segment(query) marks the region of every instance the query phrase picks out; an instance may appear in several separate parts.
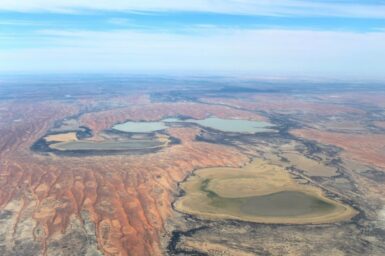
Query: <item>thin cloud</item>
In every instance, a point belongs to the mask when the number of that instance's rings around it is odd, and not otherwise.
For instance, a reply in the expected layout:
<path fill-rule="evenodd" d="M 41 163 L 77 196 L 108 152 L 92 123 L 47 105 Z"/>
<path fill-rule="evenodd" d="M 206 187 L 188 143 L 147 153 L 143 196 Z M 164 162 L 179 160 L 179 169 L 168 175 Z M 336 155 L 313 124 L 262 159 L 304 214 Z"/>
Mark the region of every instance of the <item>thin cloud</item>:
<path fill-rule="evenodd" d="M 188 0 L 184 1 L 178 0 L 165 0 L 161 1 L 149 0 L 132 0 L 128 1 L 114 0 L 107 1 L 103 0 L 30 0 L 26 1 L 2 0 L 0 4 L 0 10 L 9 11 L 36 12 L 62 12 L 75 13 L 83 10 L 108 11 L 160 12 L 169 11 L 211 12 L 216 13 L 258 15 L 283 16 L 325 16 L 348 17 L 375 18 L 385 18 L 385 4 L 369 4 L 365 1 L 361 1 L 360 3 L 343 1 L 331 2 L 296 0 L 277 0 L 273 1 L 263 0 L 256 1 L 248 0 Z"/>
<path fill-rule="evenodd" d="M 0 25 L 7 26 L 39 26 L 44 25 L 44 23 L 32 21 L 30 20 L 0 20 Z"/>
<path fill-rule="evenodd" d="M 126 26 L 131 24 L 132 22 L 133 24 L 133 20 L 125 18 L 111 18 L 107 20 L 108 23 L 113 25 L 122 26 Z"/>
<path fill-rule="evenodd" d="M 41 48 L 32 48 L 0 50 L 1 61 L 0 66 L 0 71 L 39 71 L 43 72 L 58 71 L 67 71 L 140 72 L 151 72 L 160 71 L 177 72 L 182 71 L 235 74 L 246 71 L 250 74 L 275 75 L 347 77 L 374 78 L 385 79 L 382 69 L 385 65 L 385 48 L 383 44 L 385 37 L 385 32 L 372 32 L 364 33 L 300 30 L 281 30 L 277 29 L 247 30 L 208 28 L 202 28 L 200 33 L 181 34 L 120 30 L 108 32 L 47 30 L 38 32 L 42 35 L 57 39 L 54 44 Z"/>

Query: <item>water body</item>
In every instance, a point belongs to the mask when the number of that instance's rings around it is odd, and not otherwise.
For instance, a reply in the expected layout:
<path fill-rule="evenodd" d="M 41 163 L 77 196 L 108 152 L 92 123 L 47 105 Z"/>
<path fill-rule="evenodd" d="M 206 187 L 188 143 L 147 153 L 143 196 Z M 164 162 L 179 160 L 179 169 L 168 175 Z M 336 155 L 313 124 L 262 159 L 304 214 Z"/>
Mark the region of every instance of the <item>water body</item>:
<path fill-rule="evenodd" d="M 271 129 L 273 125 L 269 123 L 261 121 L 255 121 L 236 119 L 225 119 L 214 117 L 210 117 L 202 120 L 188 119 L 183 120 L 176 118 L 170 118 L 164 119 L 158 122 L 133 122 L 131 121 L 113 126 L 113 129 L 125 132 L 138 132 L 145 133 L 157 131 L 165 129 L 168 127 L 167 124 L 172 123 L 178 123 L 182 122 L 187 123 L 194 123 L 204 127 L 206 127 L 224 132 L 249 133 L 269 132 L 273 132 L 275 130 Z"/>
<path fill-rule="evenodd" d="M 256 196 L 241 199 L 240 211 L 245 214 L 249 215 L 253 215 L 275 217 L 292 217 L 304 215 L 315 214 L 319 215 L 331 212 L 335 209 L 335 206 L 318 198 L 302 192 L 290 191 L 283 191 L 280 192 L 262 196 Z"/>
<path fill-rule="evenodd" d="M 164 143 L 157 140 L 139 140 L 137 141 L 133 140 L 131 141 L 125 141 L 121 142 L 113 141 L 104 141 L 100 142 L 86 141 L 74 141 L 54 144 L 51 146 L 52 148 L 64 151 L 79 150 L 121 150 L 146 149 L 160 147 L 164 145 Z"/>
<path fill-rule="evenodd" d="M 124 123 L 115 125 L 112 128 L 116 130 L 124 132 L 141 133 L 149 133 L 151 132 L 163 130 L 167 128 L 167 126 L 162 122 L 139 122 L 129 121 Z"/>
<path fill-rule="evenodd" d="M 223 211 L 229 212 L 238 212 L 243 215 L 270 217 L 293 217 L 312 214 L 320 215 L 332 212 L 335 208 L 335 205 L 327 202 L 315 196 L 310 195 L 303 192 L 295 191 L 282 191 L 266 195 L 234 198 L 222 197 L 207 188 L 209 180 L 204 180 L 201 185 L 200 189 L 210 198 L 210 205 Z"/>

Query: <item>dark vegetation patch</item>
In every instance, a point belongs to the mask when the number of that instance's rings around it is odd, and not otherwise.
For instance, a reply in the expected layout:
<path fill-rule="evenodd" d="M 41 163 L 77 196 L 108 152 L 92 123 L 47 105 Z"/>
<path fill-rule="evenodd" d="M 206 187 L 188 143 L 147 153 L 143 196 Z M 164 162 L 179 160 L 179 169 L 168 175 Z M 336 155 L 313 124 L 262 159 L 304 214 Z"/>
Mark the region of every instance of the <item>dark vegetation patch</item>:
<path fill-rule="evenodd" d="M 6 210 L 1 210 L 0 213 L 0 219 L 7 219 L 11 218 L 13 214 L 12 211 Z"/>
<path fill-rule="evenodd" d="M 195 228 L 185 231 L 176 230 L 172 231 L 172 233 L 170 241 L 167 247 L 167 251 L 169 255 L 187 255 L 202 256 L 206 256 L 209 254 L 204 253 L 194 250 L 189 250 L 181 248 L 178 245 L 181 240 L 182 237 L 190 237 L 192 236 L 199 231 L 209 228 L 205 226 L 200 226 L 202 227 Z"/>
<path fill-rule="evenodd" d="M 82 140 L 82 139 L 91 138 L 93 135 L 93 133 L 91 129 L 85 126 L 80 126 L 78 131 L 76 131 L 76 135 L 77 139 Z"/>
<path fill-rule="evenodd" d="M 385 182 L 385 173 L 382 171 L 373 169 L 369 169 L 359 173 L 361 174 L 361 175 L 376 182 L 381 183 Z"/>

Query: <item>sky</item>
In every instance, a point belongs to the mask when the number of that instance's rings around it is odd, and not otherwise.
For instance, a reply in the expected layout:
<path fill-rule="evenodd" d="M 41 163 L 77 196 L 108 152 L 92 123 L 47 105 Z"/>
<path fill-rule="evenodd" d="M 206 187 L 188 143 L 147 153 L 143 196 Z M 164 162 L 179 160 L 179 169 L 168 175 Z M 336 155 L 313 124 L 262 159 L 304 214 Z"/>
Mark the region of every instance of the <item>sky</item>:
<path fill-rule="evenodd" d="M 260 77 L 300 77 L 385 80 L 385 1 L 377 0 L 188 0 L 0 0 L 0 73 L 7 73 L 87 73 L 196 74 L 246 75 Z"/>

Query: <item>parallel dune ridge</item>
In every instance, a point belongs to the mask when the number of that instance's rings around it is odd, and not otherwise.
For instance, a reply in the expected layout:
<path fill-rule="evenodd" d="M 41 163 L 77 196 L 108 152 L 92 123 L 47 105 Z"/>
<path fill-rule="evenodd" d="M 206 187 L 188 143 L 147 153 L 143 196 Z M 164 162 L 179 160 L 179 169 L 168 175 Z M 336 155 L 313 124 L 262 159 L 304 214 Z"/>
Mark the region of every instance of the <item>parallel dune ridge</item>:
<path fill-rule="evenodd" d="M 299 130 L 294 130 L 293 134 L 297 136 L 315 140 L 325 144 L 332 144 L 340 147 L 344 149 L 347 157 L 372 165 L 377 166 L 381 168 L 385 168 L 385 160 L 384 156 L 385 148 L 385 134 L 344 134 L 333 132 L 321 131 L 310 129 L 301 129 Z"/>
<path fill-rule="evenodd" d="M 67 157 L 47 156 L 39 155 L 30 151 L 29 147 L 51 127 L 54 121 L 75 114 L 78 110 L 76 104 L 58 104 L 54 107 L 49 102 L 38 104 L 34 103 L 16 104 L 9 103 L 3 107 L 17 109 L 18 117 L 1 113 L 0 143 L 1 147 L 0 206 L 12 216 L 4 225 L 8 250 L 15 246 L 14 240 L 30 241 L 36 253 L 52 255 L 54 248 L 57 244 L 68 245 L 74 251 L 90 253 L 90 249 L 109 255 L 161 255 L 160 235 L 163 231 L 164 221 L 170 216 L 172 195 L 176 188 L 177 182 L 181 180 L 193 169 L 211 166 L 236 166 L 246 162 L 247 158 L 229 147 L 193 141 L 199 130 L 194 128 L 173 128 L 169 130 L 171 135 L 180 139 L 182 143 L 157 153 L 139 156 Z M 107 117 L 93 122 L 97 115 L 85 115 L 83 123 L 98 131 L 112 126 L 115 122 L 130 118 L 146 119 L 147 111 L 143 108 L 135 116 L 117 111 L 117 117 L 114 111 L 108 111 Z M 95 228 L 97 244 L 86 248 L 78 248 L 76 244 L 68 244 L 67 239 L 87 225 Z M 196 110 L 185 113 L 183 109 L 165 105 L 157 111 L 156 116 L 148 115 L 152 118 L 170 114 L 169 109 L 180 109 L 175 114 L 193 115 L 194 111 L 202 116 L 203 110 Z M 93 236 L 92 231 L 84 231 L 89 237 Z M 215 110 L 217 115 L 220 111 L 226 112 L 225 108 Z M 80 228 L 76 227 L 80 220 Z"/>
<path fill-rule="evenodd" d="M 139 93 L 126 96 L 122 95 L 116 97 L 104 96 L 54 100 L 0 100 L 0 252 L 4 255 L 114 255 L 118 256 L 139 255 L 164 255 L 175 225 L 185 226 L 187 222 L 173 221 L 183 215 L 173 210 L 172 204 L 178 196 L 179 184 L 196 169 L 215 167 L 241 167 L 259 150 L 266 156 L 275 154 L 269 151 L 263 153 L 262 147 L 268 146 L 264 137 L 254 137 L 248 145 L 220 143 L 221 135 L 205 131 L 195 125 L 173 125 L 166 131 L 179 142 L 154 153 L 87 156 L 60 156 L 53 153 L 39 153 L 31 151 L 31 146 L 50 131 L 59 120 L 67 119 L 91 129 L 94 136 L 90 140 L 99 141 L 103 139 L 103 131 L 128 120 L 137 121 L 154 121 L 169 117 L 184 117 L 202 119 L 210 116 L 263 121 L 269 121 L 284 128 L 280 134 L 272 137 L 270 141 L 286 143 L 290 140 L 301 140 L 301 144 L 316 141 L 331 148 L 329 154 L 341 151 L 341 162 L 346 165 L 345 176 L 337 178 L 342 182 L 359 181 L 365 191 L 362 201 L 377 202 L 378 194 L 383 194 L 383 184 L 376 181 L 383 177 L 384 159 L 383 122 L 376 116 L 369 122 L 359 122 L 355 120 L 366 120 L 367 111 L 381 108 L 380 97 L 343 94 L 330 98 L 326 95 L 314 96 L 312 101 L 305 100 L 299 96 L 251 94 L 247 96 L 215 98 L 205 95 L 199 101 L 153 102 L 147 93 Z M 334 180 L 335 170 L 334 165 L 332 171 L 324 172 L 318 180 L 324 188 L 332 187 L 331 191 L 349 191 Z M 219 143 L 208 143 L 195 137 L 206 133 L 218 139 Z M 360 98 L 363 104 L 356 108 L 349 104 L 351 98 Z M 304 171 L 302 182 L 311 180 Z M 349 171 L 350 160 L 357 162 Z M 368 166 L 374 166 L 379 168 L 368 170 Z M 348 129 L 353 120 L 354 129 Z M 194 240 L 181 242 L 194 244 Z M 190 224 L 192 229 L 196 228 L 194 223 Z M 362 193 L 358 190 L 351 195 Z M 368 105 L 372 100 L 374 105 Z M 264 233 L 271 238 L 270 233 Z"/>

